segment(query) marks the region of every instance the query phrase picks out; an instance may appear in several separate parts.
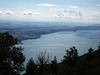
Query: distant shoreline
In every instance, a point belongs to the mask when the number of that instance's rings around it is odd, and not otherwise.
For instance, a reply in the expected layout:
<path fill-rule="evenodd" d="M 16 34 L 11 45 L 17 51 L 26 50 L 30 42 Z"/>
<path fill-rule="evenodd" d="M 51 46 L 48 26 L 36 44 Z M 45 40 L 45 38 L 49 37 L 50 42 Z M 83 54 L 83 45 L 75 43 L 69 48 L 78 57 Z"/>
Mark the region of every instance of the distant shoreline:
<path fill-rule="evenodd" d="M 60 26 L 62 25 L 58 26 L 57 25 L 55 26 L 47 26 L 49 25 L 45 26 L 47 25 L 43 26 L 38 26 L 34 25 L 36 26 L 17 26 L 13 27 L 15 26 L 11 27 L 7 26 L 8 27 L 3 26 L 5 27 L 0 27 L 0 31 L 1 33 L 4 32 L 9 32 L 11 34 L 20 41 L 30 39 L 36 39 L 41 38 L 41 34 L 42 35 L 58 32 L 63 31 L 68 31 L 75 32 L 79 30 L 100 30 L 100 25 L 96 25 L 84 26 L 73 26 L 67 25 L 69 26 L 65 25 L 67 26 Z"/>

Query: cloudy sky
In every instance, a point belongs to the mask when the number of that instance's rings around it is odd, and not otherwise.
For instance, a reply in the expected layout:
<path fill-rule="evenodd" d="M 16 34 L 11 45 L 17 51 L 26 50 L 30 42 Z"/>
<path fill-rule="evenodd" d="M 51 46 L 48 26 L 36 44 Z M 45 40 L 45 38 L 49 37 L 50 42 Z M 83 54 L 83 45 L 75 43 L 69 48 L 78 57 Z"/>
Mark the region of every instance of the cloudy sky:
<path fill-rule="evenodd" d="M 0 0 L 0 20 L 17 20 L 34 21 L 53 21 L 60 22 L 58 21 L 63 22 L 85 22 L 100 23 L 100 0 Z"/>

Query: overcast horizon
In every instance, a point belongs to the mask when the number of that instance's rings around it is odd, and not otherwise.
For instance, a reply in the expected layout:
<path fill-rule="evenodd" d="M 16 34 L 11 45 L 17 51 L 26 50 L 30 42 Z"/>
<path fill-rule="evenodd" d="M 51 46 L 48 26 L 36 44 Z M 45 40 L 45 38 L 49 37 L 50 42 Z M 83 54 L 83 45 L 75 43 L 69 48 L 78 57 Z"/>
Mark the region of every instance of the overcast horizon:
<path fill-rule="evenodd" d="M 59 22 L 75 22 L 92 23 L 100 23 L 100 0 L 0 0 L 0 20 L 13 20 L 30 21 L 42 21 Z"/>

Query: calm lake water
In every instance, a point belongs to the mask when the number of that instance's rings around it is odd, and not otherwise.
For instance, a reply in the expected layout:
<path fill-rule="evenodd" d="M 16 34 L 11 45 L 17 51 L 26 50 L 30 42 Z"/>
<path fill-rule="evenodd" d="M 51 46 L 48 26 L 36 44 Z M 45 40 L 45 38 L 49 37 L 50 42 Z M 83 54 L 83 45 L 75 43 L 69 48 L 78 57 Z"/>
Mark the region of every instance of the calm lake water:
<path fill-rule="evenodd" d="M 24 51 L 23 52 L 26 58 L 26 62 L 25 62 L 26 64 L 28 60 L 29 60 L 32 56 L 34 60 L 36 60 L 38 55 L 40 52 L 45 51 L 53 58 L 55 56 L 57 56 L 58 62 L 62 60 L 60 59 L 63 59 L 63 57 L 66 53 L 65 50 L 68 49 L 73 46 L 77 46 L 76 47 L 78 50 L 79 55 L 81 55 L 87 52 L 90 47 L 94 48 L 92 49 L 97 49 L 100 41 L 100 31 L 98 30 L 83 30 L 85 31 L 81 30 L 83 31 L 71 32 L 59 32 L 50 34 L 42 35 L 41 38 L 37 39 L 27 40 L 22 41 L 23 45 L 22 43 L 22 47 L 24 47 Z"/>

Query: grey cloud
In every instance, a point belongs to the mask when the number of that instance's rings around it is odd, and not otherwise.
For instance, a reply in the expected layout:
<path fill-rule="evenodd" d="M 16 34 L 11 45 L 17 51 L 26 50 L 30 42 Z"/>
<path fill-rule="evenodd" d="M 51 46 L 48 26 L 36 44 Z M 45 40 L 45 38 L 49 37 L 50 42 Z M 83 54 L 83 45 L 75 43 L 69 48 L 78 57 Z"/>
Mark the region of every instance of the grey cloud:
<path fill-rule="evenodd" d="M 57 11 L 57 14 L 62 14 L 62 12 L 61 11 Z"/>
<path fill-rule="evenodd" d="M 69 10 L 70 15 L 71 14 L 75 13 L 75 11 L 73 11 Z"/>
<path fill-rule="evenodd" d="M 69 11 L 69 14 L 75 16 L 80 16 L 81 17 L 83 15 L 81 11 L 77 11 L 73 10 L 75 11 Z"/>
<path fill-rule="evenodd" d="M 63 18 L 64 16 L 64 14 L 58 14 L 59 18 Z"/>
<path fill-rule="evenodd" d="M 26 13 L 23 13 L 23 15 L 26 15 Z"/>
<path fill-rule="evenodd" d="M 34 12 L 34 15 L 38 16 L 39 14 L 40 16 L 39 12 Z"/>
<path fill-rule="evenodd" d="M 26 15 L 33 15 L 33 13 L 29 13 Z"/>
<path fill-rule="evenodd" d="M 31 11 L 26 11 L 22 13 L 24 14 L 22 15 L 33 15 L 33 12 Z"/>
<path fill-rule="evenodd" d="M 67 10 L 62 11 L 66 13 L 67 13 Z"/>
<path fill-rule="evenodd" d="M 7 12 L 6 14 L 10 15 L 12 13 Z"/>
<path fill-rule="evenodd" d="M 74 19 L 82 19 L 82 15 L 83 15 L 81 11 L 77 10 L 61 10 L 63 11 L 58 11 L 56 12 L 57 18 L 62 18 L 69 19 L 73 18 Z"/>
<path fill-rule="evenodd" d="M 36 16 L 40 14 L 37 12 L 29 11 L 25 11 L 24 10 L 23 15 L 31 15 L 29 16 L 34 15 Z"/>
<path fill-rule="evenodd" d="M 83 15 L 80 10 L 78 13 L 79 16 L 82 16 Z"/>

